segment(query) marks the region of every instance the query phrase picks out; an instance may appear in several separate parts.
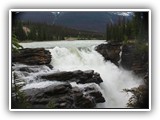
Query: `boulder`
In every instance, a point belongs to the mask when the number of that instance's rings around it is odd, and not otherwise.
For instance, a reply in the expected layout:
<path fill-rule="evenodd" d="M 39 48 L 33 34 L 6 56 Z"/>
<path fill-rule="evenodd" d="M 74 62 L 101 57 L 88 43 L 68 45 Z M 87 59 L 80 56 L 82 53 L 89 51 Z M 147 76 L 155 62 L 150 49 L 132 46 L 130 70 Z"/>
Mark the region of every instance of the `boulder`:
<path fill-rule="evenodd" d="M 47 104 L 48 108 L 61 109 L 69 109 L 76 108 L 74 104 L 74 97 L 73 99 L 72 95 L 68 94 L 65 95 L 52 98 L 52 100 Z"/>
<path fill-rule="evenodd" d="M 95 100 L 96 103 L 101 103 L 105 102 L 105 100 L 101 92 L 99 91 L 94 90 L 92 91 L 91 91 L 87 93 L 89 96 L 93 96 Z"/>
<path fill-rule="evenodd" d="M 102 81 L 103 83 L 103 81 L 98 73 L 94 73 L 94 72 L 95 71 L 91 70 L 84 71 L 78 70 L 74 71 L 70 71 L 68 72 L 64 71 L 50 74 L 42 75 L 41 78 L 44 79 L 53 81 L 57 81 L 74 82 L 83 84 L 88 83 L 95 83 L 100 84 Z"/>
<path fill-rule="evenodd" d="M 31 108 L 42 109 L 46 108 L 63 109 L 79 108 L 83 109 L 90 108 L 94 108 L 96 105 L 96 103 L 106 102 L 100 91 L 97 91 L 96 88 L 90 87 L 92 86 L 87 86 L 83 89 L 77 87 L 73 87 L 68 83 L 61 83 L 63 84 L 55 85 L 51 85 L 45 88 L 34 88 L 23 90 L 27 98 L 27 102 L 30 103 L 31 107 Z"/>
<path fill-rule="evenodd" d="M 68 93 L 66 92 L 70 91 L 71 87 L 72 88 L 70 84 L 68 83 L 64 83 L 66 84 L 59 85 L 54 87 L 50 89 L 46 89 L 48 90 L 44 92 L 45 95 L 50 96 L 55 95 Z"/>
<path fill-rule="evenodd" d="M 69 83 L 64 83 L 60 84 L 55 86 L 56 85 L 51 85 L 47 87 L 43 88 L 33 88 L 24 90 L 26 95 L 29 96 L 34 96 L 36 98 L 42 98 L 48 96 L 49 97 L 50 96 L 54 96 L 55 95 L 67 93 L 72 87 L 71 86 Z"/>
<path fill-rule="evenodd" d="M 118 65 L 118 61 L 120 60 L 120 55 L 119 55 L 121 51 L 121 45 L 123 44 L 119 43 L 110 42 L 106 44 L 101 44 L 99 45 L 95 48 L 97 52 L 98 52 L 103 56 L 106 61 L 109 60 L 116 65 Z"/>
<path fill-rule="evenodd" d="M 84 87 L 83 92 L 87 95 L 94 97 L 95 102 L 97 103 L 101 103 L 105 102 L 105 100 L 102 94 L 99 90 L 98 88 L 97 90 L 96 84 L 91 84 L 91 85 Z"/>
<path fill-rule="evenodd" d="M 83 95 L 83 96 L 76 99 L 75 107 L 76 106 L 78 108 L 84 109 L 89 108 L 94 108 L 96 105 L 95 99 L 91 96 L 87 95 Z"/>
<path fill-rule="evenodd" d="M 27 48 L 23 49 L 20 49 L 19 52 L 17 52 L 12 54 L 12 62 L 16 62 L 25 64 L 30 65 L 38 65 L 49 64 L 51 61 L 51 55 L 49 51 L 44 49 L 45 48 Z"/>
<path fill-rule="evenodd" d="M 64 99 L 66 97 L 70 97 L 67 94 L 70 92 L 72 87 L 71 86 L 69 83 L 62 83 L 64 84 L 60 84 L 55 86 L 56 85 L 51 85 L 45 88 L 33 88 L 24 90 L 24 92 L 28 99 L 27 100 L 32 106 L 32 108 L 47 108 L 49 103 L 50 105 L 53 101 L 53 98 L 55 102 L 54 105 L 59 103 L 58 100 L 62 100 L 62 98 Z"/>

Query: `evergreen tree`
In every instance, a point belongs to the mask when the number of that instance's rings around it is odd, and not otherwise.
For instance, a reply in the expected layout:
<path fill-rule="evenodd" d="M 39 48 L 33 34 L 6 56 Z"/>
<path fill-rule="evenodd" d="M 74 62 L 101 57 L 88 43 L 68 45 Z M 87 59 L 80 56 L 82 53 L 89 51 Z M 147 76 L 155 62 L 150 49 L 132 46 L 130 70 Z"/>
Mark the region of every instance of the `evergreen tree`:
<path fill-rule="evenodd" d="M 119 17 L 118 22 L 114 24 L 111 23 L 107 24 L 106 34 L 106 38 L 107 40 L 116 41 L 120 41 L 135 40 L 139 42 L 144 42 L 148 41 L 148 12 L 135 12 L 134 15 L 133 20 L 129 21 L 128 19 L 127 21 L 125 17 Z"/>
<path fill-rule="evenodd" d="M 22 22 L 18 21 L 17 20 L 16 25 L 15 32 L 12 32 L 17 36 L 17 40 L 18 39 L 21 41 L 26 40 L 27 37 L 23 29 L 23 25 Z"/>

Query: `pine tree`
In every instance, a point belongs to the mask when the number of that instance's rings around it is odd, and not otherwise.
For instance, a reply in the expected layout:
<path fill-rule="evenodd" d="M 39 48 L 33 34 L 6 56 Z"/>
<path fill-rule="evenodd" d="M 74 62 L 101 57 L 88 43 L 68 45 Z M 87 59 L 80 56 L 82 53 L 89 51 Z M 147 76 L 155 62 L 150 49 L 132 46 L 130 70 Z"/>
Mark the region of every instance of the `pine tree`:
<path fill-rule="evenodd" d="M 23 29 L 23 25 L 21 21 L 17 21 L 16 24 L 15 32 L 13 33 L 17 36 L 17 40 L 18 39 L 21 41 L 28 39 L 27 38 L 26 34 Z"/>

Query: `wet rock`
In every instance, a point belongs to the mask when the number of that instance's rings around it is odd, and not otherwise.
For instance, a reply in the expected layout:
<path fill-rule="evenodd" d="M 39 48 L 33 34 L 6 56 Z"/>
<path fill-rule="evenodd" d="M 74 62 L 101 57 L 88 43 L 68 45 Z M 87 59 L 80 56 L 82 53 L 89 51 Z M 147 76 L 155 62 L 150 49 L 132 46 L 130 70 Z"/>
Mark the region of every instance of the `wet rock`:
<path fill-rule="evenodd" d="M 26 85 L 26 83 L 24 79 L 20 78 L 19 77 L 18 73 L 16 72 L 12 72 L 12 87 L 15 86 L 19 88 L 24 87 L 22 86 Z"/>
<path fill-rule="evenodd" d="M 71 93 L 73 96 L 75 100 L 76 101 L 82 97 L 83 97 L 83 91 L 81 90 L 77 87 L 73 87 Z"/>
<path fill-rule="evenodd" d="M 49 71 L 52 69 L 48 67 L 50 66 L 46 65 L 22 65 L 24 64 L 20 65 L 18 67 L 18 65 L 12 69 L 14 70 L 12 71 L 18 71 L 22 73 L 22 74 L 26 73 L 30 74 L 28 73 L 34 73 L 42 71 Z"/>
<path fill-rule="evenodd" d="M 93 85 L 90 85 L 84 88 L 83 92 L 87 95 L 94 97 L 96 103 L 101 103 L 105 102 L 105 100 L 102 94 L 99 90 L 98 88 L 97 90 L 96 84 L 91 84 Z M 99 86 L 98 85 L 98 87 L 99 87 Z"/>
<path fill-rule="evenodd" d="M 87 86 L 83 89 L 81 89 L 77 87 L 73 87 L 68 83 L 61 83 L 63 84 L 55 85 L 51 85 L 45 88 L 35 88 L 24 90 L 25 95 L 26 93 L 27 98 L 27 102 L 31 103 L 32 107 L 30 108 L 36 108 L 42 109 L 46 108 L 59 109 L 64 109 L 79 108 L 83 109 L 90 108 L 94 108 L 96 105 L 96 103 L 105 102 L 104 98 L 100 92 L 96 90 L 98 89 L 92 88 L 89 86 Z"/>
<path fill-rule="evenodd" d="M 94 108 L 96 105 L 95 99 L 91 96 L 87 95 L 83 95 L 83 96 L 77 99 L 76 98 L 76 103 L 74 104 L 78 107 L 76 108 L 83 108 L 81 109 L 90 108 Z"/>
<path fill-rule="evenodd" d="M 45 65 L 50 68 L 52 71 L 53 67 L 51 64 L 50 64 Z"/>
<path fill-rule="evenodd" d="M 45 48 L 26 48 L 24 49 L 20 49 L 20 51 L 16 53 L 13 53 L 12 56 L 12 62 L 16 62 L 25 64 L 30 65 L 38 65 L 49 64 L 51 61 L 51 55 L 49 51 L 44 49 Z"/>
<path fill-rule="evenodd" d="M 46 96 L 53 96 L 58 94 L 62 94 L 67 92 L 72 88 L 70 84 L 68 83 L 63 83 L 59 85 L 54 86 L 56 85 L 51 85 L 47 87 L 43 88 L 34 88 L 25 90 L 26 95 L 29 96 L 27 95 L 31 96 L 34 96 L 38 98 Z"/>
<path fill-rule="evenodd" d="M 45 88 L 36 88 L 28 89 L 24 90 L 24 91 L 26 95 L 27 97 L 28 95 L 28 102 L 29 102 L 33 105 L 38 104 L 36 105 L 41 104 L 45 104 L 45 105 L 49 103 L 53 98 L 51 97 L 58 98 L 60 97 L 58 96 L 65 96 L 64 94 L 70 93 L 69 92 L 71 88 L 71 85 L 68 83 L 63 83 L 65 84 L 56 85 L 58 86 L 52 85 L 51 85 Z"/>
<path fill-rule="evenodd" d="M 75 71 L 71 71 L 67 72 L 65 71 L 51 74 L 47 75 L 42 75 L 41 78 L 44 79 L 53 81 L 57 80 L 55 81 L 63 81 L 74 82 L 83 84 L 88 83 L 95 83 L 100 84 L 102 81 L 103 83 L 103 81 L 98 73 L 94 73 L 94 71 L 92 70 L 84 71 L 79 70 Z"/>
<path fill-rule="evenodd" d="M 122 48 L 120 48 L 122 44 L 120 43 L 109 42 L 108 44 L 101 44 L 96 47 L 96 51 L 100 53 L 104 58 L 106 61 L 109 60 L 116 65 L 118 65 L 118 61 L 120 60 L 120 56 L 119 56 L 121 49 Z"/>
<path fill-rule="evenodd" d="M 99 91 L 91 91 L 86 94 L 89 94 L 89 96 L 93 96 L 95 99 L 96 103 L 101 103 L 105 102 L 105 101 L 104 97 L 103 97 L 101 92 Z"/>
<path fill-rule="evenodd" d="M 74 104 L 74 100 L 72 96 L 68 94 L 69 95 L 60 96 L 56 98 L 54 98 L 49 102 L 47 106 L 50 108 L 52 108 L 57 109 L 55 108 L 62 109 L 68 109 L 75 108 Z"/>
<path fill-rule="evenodd" d="M 62 94 L 66 93 L 72 88 L 70 84 L 66 83 L 66 84 L 59 85 L 54 87 L 54 88 L 49 89 L 45 92 L 44 93 L 45 95 L 50 96 L 58 94 Z"/>
<path fill-rule="evenodd" d="M 18 71 L 27 72 L 29 73 L 36 72 L 28 67 L 22 67 L 18 69 L 20 70 Z"/>

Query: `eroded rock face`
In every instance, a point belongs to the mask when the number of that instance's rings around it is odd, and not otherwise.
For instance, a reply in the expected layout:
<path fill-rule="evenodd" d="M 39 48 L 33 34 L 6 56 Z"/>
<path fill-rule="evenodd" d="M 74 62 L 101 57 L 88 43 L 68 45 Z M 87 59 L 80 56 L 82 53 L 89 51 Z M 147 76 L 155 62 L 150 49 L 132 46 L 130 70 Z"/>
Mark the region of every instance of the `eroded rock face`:
<path fill-rule="evenodd" d="M 89 85 L 83 88 L 73 87 L 68 83 L 62 83 L 62 84 L 55 86 L 56 85 L 51 85 L 45 88 L 35 88 L 24 90 L 25 93 L 27 97 L 27 100 L 30 104 L 31 102 L 31 108 L 43 108 L 41 109 L 48 108 L 61 109 L 66 108 L 64 109 L 79 108 L 94 108 L 96 105 L 96 103 L 100 103 L 105 102 L 105 100 L 101 93 L 95 88 L 91 85 L 91 86 Z"/>
<path fill-rule="evenodd" d="M 51 61 L 51 55 L 49 51 L 44 49 L 45 48 L 26 48 L 24 49 L 20 49 L 20 51 L 16 53 L 13 53 L 12 56 L 12 62 L 16 62 L 25 64 L 30 65 L 40 65 L 49 64 Z"/>
<path fill-rule="evenodd" d="M 95 107 L 97 103 L 101 103 L 105 102 L 105 99 L 100 91 L 100 86 L 98 85 L 102 82 L 103 82 L 99 74 L 94 72 L 93 70 L 82 71 L 80 70 L 72 71 L 68 72 L 66 71 L 48 74 L 44 72 L 43 75 L 37 73 L 41 70 L 45 69 L 50 70 L 49 68 L 44 65 L 32 66 L 25 65 L 24 67 L 23 65 L 18 67 L 14 68 L 14 77 L 16 84 L 17 82 L 16 87 L 19 83 L 24 82 L 24 84 L 19 87 L 24 94 L 25 96 L 25 102 L 30 105 L 25 107 L 29 108 L 36 109 L 44 109 L 48 108 L 59 109 L 67 109 L 78 108 L 82 109 L 93 108 Z M 27 78 L 32 73 L 38 75 L 34 78 L 30 78 L 37 82 L 36 84 L 32 81 L 27 79 L 27 82 L 30 82 L 26 84 L 26 81 L 20 81 L 18 80 L 22 80 L 21 76 L 18 77 L 19 73 L 21 73 L 24 78 L 22 79 L 25 79 L 24 73 L 28 73 Z M 44 84 L 49 81 L 53 81 L 49 86 L 49 84 L 45 87 L 40 87 Z M 14 103 L 16 103 L 16 99 L 15 95 L 12 95 L 13 104 Z M 12 91 L 13 94 L 16 91 Z M 42 68 L 38 68 L 38 66 L 40 67 Z M 38 84 L 41 83 L 42 81 L 42 84 Z M 27 86 L 29 85 L 30 87 Z"/>
<path fill-rule="evenodd" d="M 103 83 L 103 81 L 98 73 L 94 73 L 94 71 L 93 70 L 89 70 L 85 71 L 77 70 L 78 71 L 65 72 L 67 71 L 55 73 L 47 75 L 42 75 L 41 78 L 44 79 L 54 81 L 58 80 L 59 81 L 63 81 L 74 82 L 83 84 L 88 83 L 95 83 L 100 84 L 102 81 Z"/>
<path fill-rule="evenodd" d="M 124 44 L 123 45 L 120 43 L 109 42 L 108 44 L 102 44 L 96 47 L 96 51 L 97 51 L 103 56 L 106 61 L 109 60 L 113 63 L 118 66 L 120 65 L 124 68 L 128 70 L 130 70 L 134 71 L 134 73 L 141 76 L 145 75 L 148 71 L 148 51 L 141 50 L 137 50 L 136 45 L 134 43 L 130 43 Z M 122 50 L 121 61 L 119 64 L 118 62 L 120 59 L 120 53 Z"/>
<path fill-rule="evenodd" d="M 124 45 L 122 49 L 122 57 L 121 55 L 122 58 L 121 63 L 122 67 L 126 69 L 131 70 L 134 59 L 134 54 L 135 46 L 131 45 Z"/>
<path fill-rule="evenodd" d="M 146 74 L 148 71 L 148 52 L 140 51 L 136 51 L 136 48 L 134 44 L 126 44 L 128 45 L 124 45 L 122 49 L 122 54 L 121 63 L 122 67 L 128 70 L 133 70 L 135 74 L 136 73 L 138 75 L 142 75 L 142 76 Z"/>
<path fill-rule="evenodd" d="M 118 65 L 118 61 L 120 60 L 120 56 L 119 55 L 121 50 L 120 46 L 121 48 L 121 43 L 115 43 L 111 42 L 107 44 L 102 44 L 97 46 L 96 49 L 96 51 L 100 53 L 104 58 L 106 61 L 109 60 L 116 65 Z"/>

